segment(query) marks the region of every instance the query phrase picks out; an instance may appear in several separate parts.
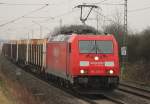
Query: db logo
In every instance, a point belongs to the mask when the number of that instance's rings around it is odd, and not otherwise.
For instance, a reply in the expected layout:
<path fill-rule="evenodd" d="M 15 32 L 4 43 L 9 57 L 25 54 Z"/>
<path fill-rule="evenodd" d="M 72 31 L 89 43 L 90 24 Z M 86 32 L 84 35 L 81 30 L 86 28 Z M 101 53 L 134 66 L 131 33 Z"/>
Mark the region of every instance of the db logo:
<path fill-rule="evenodd" d="M 54 48 L 53 53 L 54 57 L 58 57 L 59 55 L 59 49 L 58 48 Z"/>

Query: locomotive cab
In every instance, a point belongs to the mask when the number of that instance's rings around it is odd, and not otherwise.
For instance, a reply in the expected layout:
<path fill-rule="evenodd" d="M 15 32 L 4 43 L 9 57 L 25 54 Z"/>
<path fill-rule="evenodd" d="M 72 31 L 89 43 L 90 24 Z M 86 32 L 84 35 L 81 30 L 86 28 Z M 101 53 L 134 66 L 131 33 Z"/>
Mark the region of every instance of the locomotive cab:
<path fill-rule="evenodd" d="M 94 90 L 98 89 L 113 89 L 117 87 L 119 80 L 119 65 L 118 50 L 118 46 L 116 41 L 113 35 L 97 35 L 77 34 L 70 34 L 72 35 L 60 34 L 62 35 L 55 36 L 50 38 L 47 44 L 46 61 L 47 64 L 46 73 L 56 77 L 56 79 L 60 78 L 62 80 L 66 83 L 70 83 L 73 87 L 80 89 Z"/>
<path fill-rule="evenodd" d="M 118 50 L 118 46 L 116 41 L 113 35 L 77 35 L 72 42 L 72 46 L 71 61 L 72 74 L 74 78 L 74 83 L 75 85 L 79 85 L 81 87 L 93 89 L 109 88 L 112 89 L 117 87 L 119 80 L 119 65 Z"/>

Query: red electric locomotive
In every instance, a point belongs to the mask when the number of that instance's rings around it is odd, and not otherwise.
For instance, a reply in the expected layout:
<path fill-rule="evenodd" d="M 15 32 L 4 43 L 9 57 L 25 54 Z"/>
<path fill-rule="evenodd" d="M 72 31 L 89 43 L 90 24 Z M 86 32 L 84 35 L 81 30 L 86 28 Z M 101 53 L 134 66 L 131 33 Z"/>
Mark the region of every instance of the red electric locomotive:
<path fill-rule="evenodd" d="M 72 85 L 77 88 L 84 89 L 92 90 L 107 89 L 113 89 L 117 87 L 119 80 L 119 75 L 120 71 L 119 64 L 118 49 L 118 45 L 113 35 L 97 35 L 77 34 L 73 34 L 71 35 L 60 35 L 49 38 L 47 45 L 47 54 L 46 61 L 47 67 L 45 71 L 47 73 L 51 75 L 53 75 L 61 79 L 63 80 L 61 81 L 66 81 Z"/>

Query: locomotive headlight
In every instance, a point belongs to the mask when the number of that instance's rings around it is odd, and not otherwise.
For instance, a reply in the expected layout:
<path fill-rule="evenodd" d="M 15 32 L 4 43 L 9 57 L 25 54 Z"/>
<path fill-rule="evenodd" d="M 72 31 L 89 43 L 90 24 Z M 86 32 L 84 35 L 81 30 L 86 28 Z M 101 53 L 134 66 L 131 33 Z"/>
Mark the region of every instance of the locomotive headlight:
<path fill-rule="evenodd" d="M 108 61 L 103 64 L 106 66 L 108 66 L 113 67 L 114 65 L 114 61 Z"/>
<path fill-rule="evenodd" d="M 109 70 L 109 74 L 114 74 L 114 71 L 113 70 Z"/>
<path fill-rule="evenodd" d="M 100 59 L 98 58 L 100 57 L 96 56 L 94 57 L 95 61 L 98 61 Z"/>
<path fill-rule="evenodd" d="M 87 74 L 88 72 L 88 70 L 82 69 L 80 70 L 80 74 Z"/>
<path fill-rule="evenodd" d="M 85 72 L 82 68 L 80 71 L 81 74 L 84 74 Z"/>

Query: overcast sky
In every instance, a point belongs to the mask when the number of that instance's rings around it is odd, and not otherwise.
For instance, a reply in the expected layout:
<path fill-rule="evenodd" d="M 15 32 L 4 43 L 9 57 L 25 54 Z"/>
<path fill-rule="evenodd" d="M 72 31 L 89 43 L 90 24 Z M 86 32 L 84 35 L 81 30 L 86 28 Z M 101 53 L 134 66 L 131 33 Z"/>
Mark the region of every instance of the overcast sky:
<path fill-rule="evenodd" d="M 79 21 L 80 13 L 80 9 L 74 7 L 80 4 L 86 3 L 89 4 L 100 2 L 104 0 L 0 0 L 0 39 L 13 39 L 28 38 L 28 34 L 29 32 L 29 37 L 38 38 L 40 37 L 40 25 L 42 28 L 42 37 L 46 36 L 48 32 L 52 32 L 54 28 L 63 25 L 77 24 L 81 24 L 80 19 Z M 150 7 L 150 0 L 128 0 L 128 22 L 129 30 L 131 30 L 135 32 L 137 31 L 141 31 L 147 27 L 150 26 L 150 9 L 146 7 Z M 122 24 L 123 22 L 123 8 L 125 8 L 121 5 L 101 5 L 104 4 L 109 4 L 107 3 L 116 4 L 120 4 L 124 3 L 124 0 L 105 0 L 106 1 L 95 5 L 99 6 L 99 12 L 104 16 L 98 16 L 99 20 L 98 25 L 100 30 L 103 26 L 107 25 L 111 22 L 106 20 L 113 20 L 114 16 L 117 14 L 119 14 L 121 18 Z M 97 23 L 97 14 L 95 9 L 90 15 L 89 19 L 87 22 L 87 24 L 95 27 L 96 29 Z M 85 16 L 88 10 L 86 8 L 84 11 Z M 40 5 L 42 4 L 49 4 L 48 6 L 44 7 L 46 5 Z M 145 9 L 139 10 L 137 9 L 142 9 L 140 8 L 147 8 Z M 130 12 L 132 11 L 131 10 L 137 10 L 135 11 Z M 15 22 L 13 21 L 11 20 L 15 20 Z M 34 11 L 37 10 L 36 12 Z"/>

